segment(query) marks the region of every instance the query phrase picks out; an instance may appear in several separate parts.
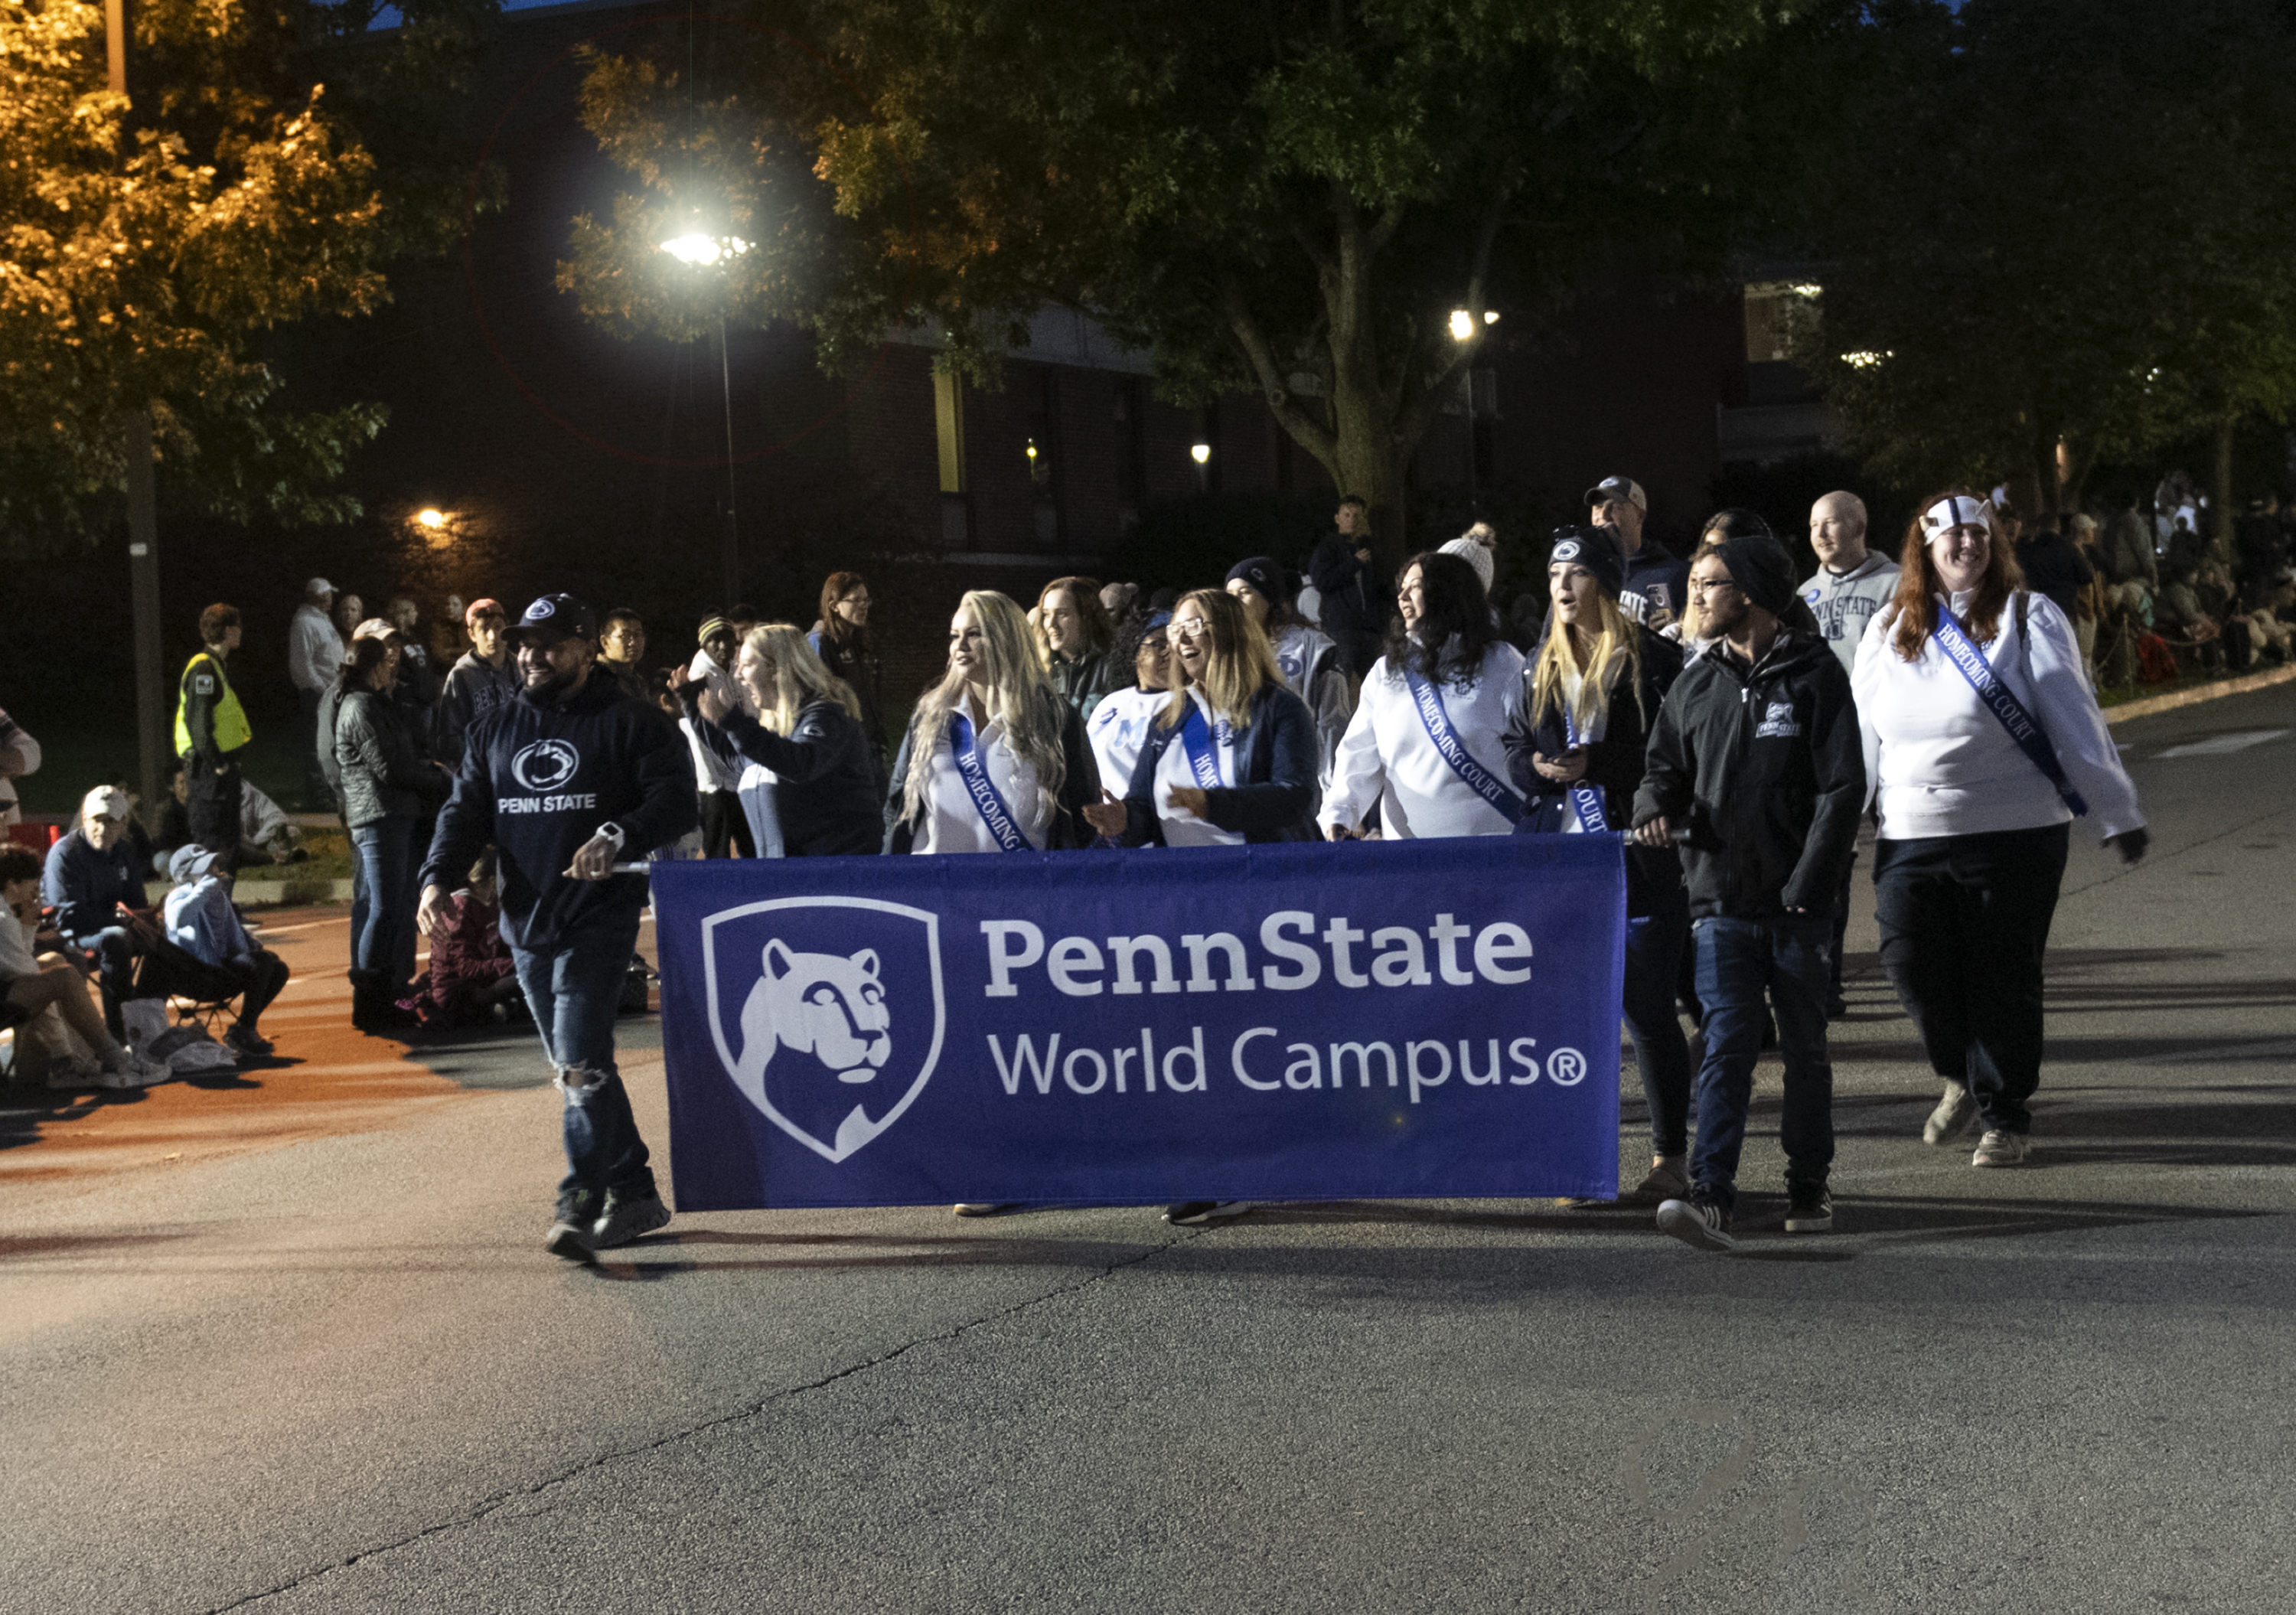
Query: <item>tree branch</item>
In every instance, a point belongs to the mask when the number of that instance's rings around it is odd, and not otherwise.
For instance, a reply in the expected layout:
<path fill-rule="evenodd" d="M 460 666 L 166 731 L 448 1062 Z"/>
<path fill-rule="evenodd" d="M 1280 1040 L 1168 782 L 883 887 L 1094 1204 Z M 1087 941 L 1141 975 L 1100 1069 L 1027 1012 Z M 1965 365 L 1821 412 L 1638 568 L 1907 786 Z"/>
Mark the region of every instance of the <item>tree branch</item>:
<path fill-rule="evenodd" d="M 1267 404 L 1278 423 L 1338 480 L 1337 441 L 1333 433 L 1299 407 L 1291 392 L 1288 372 L 1250 310 L 1242 287 L 1231 271 L 1221 275 L 1222 302 L 1232 335 L 1261 382 Z"/>
<path fill-rule="evenodd" d="M 1464 307 L 1470 318 L 1470 333 L 1464 340 L 1456 340 L 1448 362 L 1428 371 L 1407 365 L 1400 382 L 1397 407 L 1392 417 L 1394 441 L 1406 454 L 1426 432 L 1439 406 L 1453 393 L 1456 377 L 1471 365 L 1486 339 L 1486 287 L 1490 259 L 1515 186 L 1512 181 L 1498 186 L 1490 198 L 1480 225 L 1471 266 Z"/>

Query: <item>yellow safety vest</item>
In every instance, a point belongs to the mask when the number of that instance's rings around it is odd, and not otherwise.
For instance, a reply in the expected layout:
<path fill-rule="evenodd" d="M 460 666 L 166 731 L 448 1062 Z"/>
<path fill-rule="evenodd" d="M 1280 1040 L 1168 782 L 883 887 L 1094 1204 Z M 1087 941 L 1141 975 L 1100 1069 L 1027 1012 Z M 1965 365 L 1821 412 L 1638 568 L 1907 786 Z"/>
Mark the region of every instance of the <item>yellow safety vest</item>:
<path fill-rule="evenodd" d="M 251 738 L 251 730 L 242 707 L 215 657 L 203 651 L 192 658 L 179 684 L 179 700 L 175 720 L 174 741 L 178 757 L 189 756 L 193 749 L 185 717 L 185 705 L 195 678 L 212 679 L 215 690 L 201 689 L 199 694 L 214 694 L 213 727 L 217 750 L 226 754 L 245 746 Z"/>

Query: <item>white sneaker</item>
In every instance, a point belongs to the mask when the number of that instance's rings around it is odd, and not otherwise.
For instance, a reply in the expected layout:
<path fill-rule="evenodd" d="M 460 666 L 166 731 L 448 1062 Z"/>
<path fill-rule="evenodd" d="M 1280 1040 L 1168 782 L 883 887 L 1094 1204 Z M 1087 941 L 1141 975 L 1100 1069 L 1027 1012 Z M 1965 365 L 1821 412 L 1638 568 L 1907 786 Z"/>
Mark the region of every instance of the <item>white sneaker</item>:
<path fill-rule="evenodd" d="M 1971 1091 L 1964 1083 L 1948 1080 L 1939 1102 L 1925 1122 L 1923 1135 L 1924 1143 L 1932 1145 L 1946 1144 L 1961 1136 L 1976 1116 L 1976 1103 Z"/>
<path fill-rule="evenodd" d="M 2025 1164 L 2031 1154 L 2029 1135 L 1999 1129 L 1992 1129 L 1985 1132 L 1972 1159 L 1972 1168 L 2002 1168 Z"/>

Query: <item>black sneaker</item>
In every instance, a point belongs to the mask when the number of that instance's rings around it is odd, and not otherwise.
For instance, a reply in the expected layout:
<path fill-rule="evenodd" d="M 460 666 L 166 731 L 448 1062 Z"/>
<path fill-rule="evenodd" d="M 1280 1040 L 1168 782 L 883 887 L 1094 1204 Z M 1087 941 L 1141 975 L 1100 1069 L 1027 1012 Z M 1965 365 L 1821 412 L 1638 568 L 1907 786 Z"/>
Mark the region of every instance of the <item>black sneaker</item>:
<path fill-rule="evenodd" d="M 1789 1185 L 1789 1205 L 1784 1224 L 1784 1231 L 1792 1234 L 1816 1234 L 1831 1232 L 1834 1222 L 1830 1192 L 1823 1185 L 1813 1187 Z"/>
<path fill-rule="evenodd" d="M 1193 1201 L 1176 1203 L 1168 1207 L 1163 1215 L 1163 1221 L 1177 1226 L 1200 1226 L 1240 1216 L 1252 1209 L 1252 1202 L 1239 1201 Z"/>
<path fill-rule="evenodd" d="M 562 1194 L 554 1223 L 545 1235 L 545 1250 L 564 1259 L 587 1264 L 593 1260 L 595 1248 L 594 1227 L 599 1219 L 599 1206 L 594 1193 Z"/>
<path fill-rule="evenodd" d="M 603 1210 L 591 1227 L 591 1249 L 599 1250 L 616 1248 L 664 1226 L 671 1220 L 671 1214 L 655 1193 L 626 1198 L 609 1189 Z"/>
<path fill-rule="evenodd" d="M 1656 1215 L 1657 1228 L 1698 1249 L 1715 1251 L 1734 1250 L 1736 1242 L 1730 1231 L 1730 1215 L 1717 1205 L 1694 1194 L 1691 1199 L 1669 1199 L 1660 1205 Z"/>

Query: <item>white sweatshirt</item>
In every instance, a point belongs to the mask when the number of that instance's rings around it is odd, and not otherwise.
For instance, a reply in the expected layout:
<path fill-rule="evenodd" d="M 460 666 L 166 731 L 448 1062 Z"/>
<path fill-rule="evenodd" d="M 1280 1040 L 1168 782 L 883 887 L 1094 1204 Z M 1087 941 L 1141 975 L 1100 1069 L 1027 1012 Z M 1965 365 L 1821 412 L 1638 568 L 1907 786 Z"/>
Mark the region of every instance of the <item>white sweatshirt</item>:
<path fill-rule="evenodd" d="M 1136 685 L 1109 693 L 1095 705 L 1086 725 L 1087 741 L 1094 752 L 1103 788 L 1119 798 L 1124 797 L 1152 721 L 1169 701 L 1169 692 L 1144 690 Z"/>
<path fill-rule="evenodd" d="M 927 769 L 926 808 L 912 842 L 917 855 L 1004 851 L 975 805 L 956 767 L 949 736 L 945 727 L 922 759 L 912 755 L 911 767 Z M 1008 745 L 1001 718 L 981 724 L 968 695 L 965 709 L 976 726 L 976 748 L 988 778 L 1030 848 L 1042 849 L 1050 816 L 1040 794 L 1037 770 Z"/>
<path fill-rule="evenodd" d="M 1897 613 L 1886 610 L 1873 617 L 1850 678 L 1862 732 L 1870 805 L 1878 798 L 1882 839 L 1909 840 L 2036 828 L 2068 822 L 2073 816 L 2054 787 L 1931 640 L 1913 663 L 1902 660 L 1890 641 Z M 2061 611 L 2043 595 L 2030 594 L 2027 605 L 2030 636 L 2021 650 L 2014 598 L 2005 606 L 1995 639 L 1978 644 L 1995 673 L 2047 734 L 2070 785 L 2089 807 L 2085 824 L 2102 840 L 2144 824 L 2136 793 L 2088 686 L 2072 628 Z M 1970 596 L 1956 593 L 1948 603 L 1958 618 Z"/>
<path fill-rule="evenodd" d="M 1176 734 L 1159 758 L 1154 782 L 1154 803 L 1168 847 L 1242 845 L 1247 840 L 1244 833 L 1220 830 L 1194 814 L 1175 808 L 1170 795 L 1174 787 L 1200 787 L 1183 738 Z M 1240 783 L 1232 732 L 1213 712 L 1201 691 L 1192 687 L 1188 693 L 1207 723 L 1218 770 L 1220 787 L 1232 787 Z"/>
<path fill-rule="evenodd" d="M 1512 833 L 1513 824 L 1473 791 L 1434 749 L 1404 676 L 1390 674 L 1383 656 L 1364 680 L 1358 708 L 1340 744 L 1319 823 L 1327 827 L 1358 824 L 1376 803 L 1384 836 L 1390 839 Z M 1466 685 L 1442 685 L 1439 693 L 1452 726 L 1470 756 L 1505 785 L 1509 780 L 1503 738 L 1524 705 L 1524 657 L 1512 646 L 1500 641 L 1488 648 L 1477 676 Z"/>

